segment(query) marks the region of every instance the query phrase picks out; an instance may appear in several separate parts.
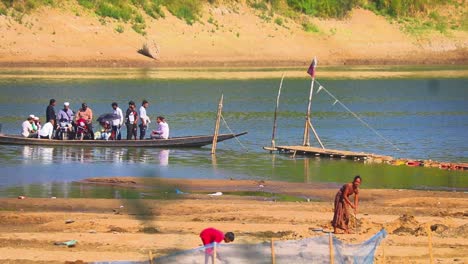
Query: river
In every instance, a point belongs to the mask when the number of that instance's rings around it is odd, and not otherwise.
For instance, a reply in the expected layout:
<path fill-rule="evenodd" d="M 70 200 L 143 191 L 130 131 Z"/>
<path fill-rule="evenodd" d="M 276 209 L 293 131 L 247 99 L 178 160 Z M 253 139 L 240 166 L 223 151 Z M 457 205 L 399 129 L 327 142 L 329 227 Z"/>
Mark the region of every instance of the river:
<path fill-rule="evenodd" d="M 151 129 L 155 128 L 155 116 L 164 115 L 170 126 L 172 136 L 212 134 L 219 97 L 224 94 L 223 116 L 228 126 L 223 122 L 220 129 L 223 133 L 248 131 L 248 135 L 219 144 L 216 159 L 212 159 L 209 146 L 199 149 L 71 148 L 59 147 L 0 146 L 0 196 L 15 196 L 21 194 L 42 197 L 54 196 L 83 197 L 75 189 L 81 187 L 76 181 L 90 177 L 115 176 L 133 176 L 179 178 L 210 178 L 261 179 L 303 182 L 327 182 L 339 184 L 348 181 L 357 173 L 364 177 L 362 188 L 387 188 L 436 189 L 458 191 L 468 191 L 468 180 L 466 172 L 379 164 L 368 164 L 344 160 L 330 160 L 273 154 L 263 151 L 261 147 L 270 145 L 273 114 L 279 79 L 245 80 L 195 80 L 115 79 L 9 79 L 0 80 L 0 122 L 4 134 L 18 134 L 23 120 L 31 113 L 45 119 L 45 109 L 51 97 L 58 101 L 57 112 L 64 101 L 69 101 L 73 110 L 77 110 L 84 101 L 97 115 L 111 111 L 111 103 L 116 101 L 125 112 L 129 99 L 139 103 L 145 98 L 151 103 L 147 111 L 152 120 Z M 369 152 L 397 157 L 468 163 L 468 144 L 466 138 L 468 127 L 468 79 L 399 79 L 340 80 L 327 79 L 320 81 L 323 86 L 397 148 L 391 145 L 362 124 L 324 92 L 315 93 L 312 105 L 312 121 L 325 146 L 329 148 Z M 286 79 L 283 85 L 276 142 L 282 145 L 301 144 L 303 127 L 310 81 L 306 79 Z"/>

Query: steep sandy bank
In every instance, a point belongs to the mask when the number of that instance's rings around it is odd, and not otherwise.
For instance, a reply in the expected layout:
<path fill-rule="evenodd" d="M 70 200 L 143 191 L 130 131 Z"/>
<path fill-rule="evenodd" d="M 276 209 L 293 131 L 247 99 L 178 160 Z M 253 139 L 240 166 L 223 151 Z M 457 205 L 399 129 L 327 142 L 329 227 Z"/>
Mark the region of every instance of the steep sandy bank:
<path fill-rule="evenodd" d="M 11 17 L 0 16 L 0 66 L 69 66 L 90 67 L 99 66 L 140 67 L 177 66 L 307 66 L 311 57 L 318 56 L 320 65 L 367 64 L 468 64 L 468 33 L 459 30 L 448 36 L 437 34 L 424 40 L 420 40 L 402 33 L 399 27 L 367 10 L 355 9 L 348 18 L 343 20 L 313 20 L 321 32 L 311 33 L 303 31 L 301 25 L 287 19 L 283 26 L 260 19 L 251 8 L 241 7 L 235 12 L 225 7 L 207 9 L 201 21 L 191 26 L 166 12 L 167 18 L 156 20 L 146 17 L 148 35 L 144 37 L 134 32 L 129 25 L 125 25 L 123 34 L 116 32 L 115 28 L 122 23 L 108 19 L 104 26 L 96 16 L 82 9 L 74 13 L 68 10 L 45 8 L 24 17 L 21 23 Z M 160 60 L 155 61 L 136 53 L 147 40 L 156 42 L 160 50 Z M 212 23 L 207 22 L 210 17 L 214 18 Z"/>

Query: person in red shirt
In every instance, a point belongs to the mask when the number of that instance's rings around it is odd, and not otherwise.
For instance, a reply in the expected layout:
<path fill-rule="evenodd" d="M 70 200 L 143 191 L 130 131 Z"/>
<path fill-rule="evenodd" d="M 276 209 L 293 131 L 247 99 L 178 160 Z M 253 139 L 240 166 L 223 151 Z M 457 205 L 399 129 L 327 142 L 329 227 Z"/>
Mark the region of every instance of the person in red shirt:
<path fill-rule="evenodd" d="M 202 241 L 204 246 L 210 245 L 211 244 L 215 242 L 220 244 L 223 240 L 226 244 L 227 243 L 233 242 L 235 237 L 233 233 L 232 232 L 228 232 L 224 234 L 223 232 L 214 228 L 206 228 L 200 233 L 200 237 Z M 213 249 L 208 247 L 205 251 L 205 264 L 208 264 L 209 258 L 214 256 L 213 255 Z M 220 255 L 218 253 L 216 257 L 220 259 Z"/>

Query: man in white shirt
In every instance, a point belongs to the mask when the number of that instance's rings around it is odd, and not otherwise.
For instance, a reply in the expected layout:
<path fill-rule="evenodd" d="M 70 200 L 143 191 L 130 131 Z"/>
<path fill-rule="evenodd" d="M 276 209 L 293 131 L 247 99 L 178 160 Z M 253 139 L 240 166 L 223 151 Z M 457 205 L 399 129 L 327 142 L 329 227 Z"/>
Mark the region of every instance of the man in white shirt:
<path fill-rule="evenodd" d="M 22 133 L 23 137 L 28 138 L 33 138 L 37 137 L 37 133 L 34 133 L 34 131 L 32 125 L 34 119 L 34 115 L 30 115 L 27 119 L 27 120 L 22 123 Z"/>
<path fill-rule="evenodd" d="M 121 134 L 120 130 L 122 125 L 123 125 L 123 121 L 124 119 L 122 110 L 119 108 L 117 103 L 113 101 L 112 106 L 113 110 L 113 114 L 114 114 L 120 118 L 117 118 L 112 121 L 112 133 L 114 136 L 113 140 L 121 140 Z"/>
<path fill-rule="evenodd" d="M 42 139 L 52 139 L 53 134 L 54 132 L 55 120 L 53 119 L 51 119 L 40 129 L 39 133 L 39 137 Z"/>
<path fill-rule="evenodd" d="M 169 137 L 169 127 L 167 123 L 165 122 L 165 118 L 161 116 L 158 116 L 157 119 L 158 126 L 157 130 L 153 130 L 152 133 L 151 138 L 154 139 L 168 139 Z"/>
<path fill-rule="evenodd" d="M 150 120 L 146 113 L 146 109 L 149 105 L 148 101 L 147 100 L 143 100 L 142 103 L 142 105 L 139 110 L 139 115 L 141 123 L 140 124 L 140 140 L 144 139 L 148 125 L 150 122 Z"/>

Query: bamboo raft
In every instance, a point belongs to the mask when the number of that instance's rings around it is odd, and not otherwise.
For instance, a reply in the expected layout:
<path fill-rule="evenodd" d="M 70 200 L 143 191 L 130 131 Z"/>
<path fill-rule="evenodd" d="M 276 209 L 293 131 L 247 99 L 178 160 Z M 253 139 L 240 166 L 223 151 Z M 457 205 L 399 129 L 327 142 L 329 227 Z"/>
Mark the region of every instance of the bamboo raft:
<path fill-rule="evenodd" d="M 308 71 L 312 78 L 309 95 L 305 122 L 304 127 L 303 140 L 302 145 L 282 146 L 277 146 L 275 141 L 279 103 L 284 77 L 283 73 L 278 91 L 274 113 L 273 128 L 272 132 L 271 145 L 262 148 L 271 153 L 276 152 L 284 154 L 293 154 L 293 158 L 297 155 L 312 156 L 319 158 L 335 158 L 366 162 L 371 163 L 384 163 L 397 166 L 404 165 L 414 167 L 430 167 L 448 170 L 453 170 L 468 171 L 468 163 L 452 163 L 440 162 L 429 160 L 396 159 L 390 156 L 380 155 L 369 153 L 329 149 L 325 147 L 320 138 L 312 123 L 311 114 L 311 105 L 314 93 L 315 73 L 316 59 L 315 57 Z M 334 104 L 338 103 L 361 122 L 370 129 L 382 139 L 396 148 L 396 146 L 361 119 L 326 89 L 320 85 L 317 94 L 320 90 L 324 90 L 329 96 L 335 100 Z M 311 131 L 321 148 L 310 146 L 310 137 Z"/>
<path fill-rule="evenodd" d="M 344 150 L 324 149 L 316 147 L 308 146 L 277 146 L 275 147 L 264 147 L 264 149 L 271 152 L 276 151 L 280 153 L 297 155 L 297 154 L 309 156 L 322 157 L 332 158 L 349 159 L 358 161 L 371 160 L 379 160 L 382 162 L 389 162 L 393 160 L 393 157 L 389 156 L 378 155 L 369 153 L 348 151 Z"/>

